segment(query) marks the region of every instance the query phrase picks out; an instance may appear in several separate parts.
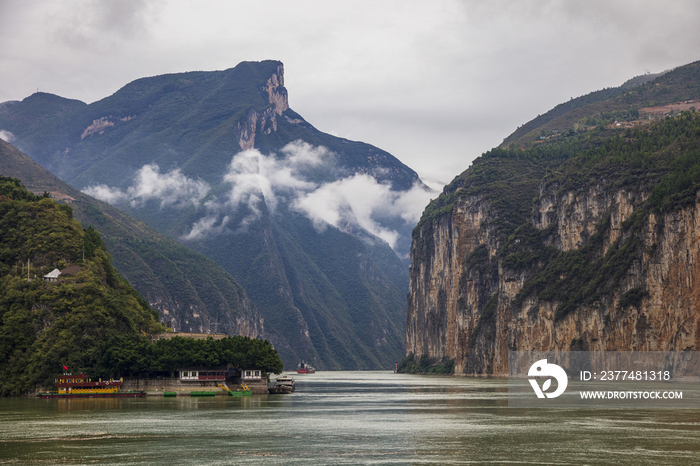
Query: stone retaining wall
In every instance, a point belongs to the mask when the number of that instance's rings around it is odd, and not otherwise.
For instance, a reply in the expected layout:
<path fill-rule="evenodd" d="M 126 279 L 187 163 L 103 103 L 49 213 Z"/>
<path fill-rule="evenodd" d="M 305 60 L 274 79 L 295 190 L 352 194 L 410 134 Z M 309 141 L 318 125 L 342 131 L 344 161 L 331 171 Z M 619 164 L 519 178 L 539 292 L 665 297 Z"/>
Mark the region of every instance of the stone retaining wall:
<path fill-rule="evenodd" d="M 187 381 L 183 382 L 177 377 L 170 378 L 166 377 L 152 378 L 137 378 L 125 377 L 121 390 L 145 390 L 148 395 L 162 395 L 164 391 L 172 392 L 176 392 L 180 395 L 187 395 L 193 391 L 220 391 L 222 395 L 225 394 L 224 390 L 217 385 L 223 382 L 209 381 L 196 381 L 198 382 Z M 252 390 L 253 394 L 267 394 L 267 382 L 264 380 L 247 383 L 247 386 Z M 229 379 L 225 382 L 230 389 L 236 389 L 241 387 L 235 384 Z"/>

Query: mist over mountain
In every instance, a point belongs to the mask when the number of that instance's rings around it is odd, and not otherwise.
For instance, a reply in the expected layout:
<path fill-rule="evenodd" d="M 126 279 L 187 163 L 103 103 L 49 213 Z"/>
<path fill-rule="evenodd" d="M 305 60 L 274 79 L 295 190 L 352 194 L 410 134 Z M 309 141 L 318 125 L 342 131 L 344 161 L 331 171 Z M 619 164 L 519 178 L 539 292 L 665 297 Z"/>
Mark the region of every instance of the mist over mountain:
<path fill-rule="evenodd" d="M 9 176 L 20 179 L 26 188 L 37 193 L 49 192 L 53 198 L 59 202 L 69 204 L 73 216 L 85 226 L 91 225 L 99 229 L 102 238 L 120 274 L 127 279 L 160 315 L 160 320 L 180 330 L 200 332 L 217 332 L 256 337 L 263 334 L 263 320 L 241 287 L 232 276 L 212 261 L 117 209 L 77 190 L 56 177 L 10 144 L 0 140 L 0 175 Z"/>
<path fill-rule="evenodd" d="M 20 102 L 0 103 L 0 129 L 10 135 L 14 144 L 47 169 L 87 193 L 117 207 L 214 260 L 240 282 L 264 318 L 265 331 L 288 365 L 304 358 L 322 368 L 389 368 L 403 353 L 405 294 L 408 288 L 407 261 L 411 231 L 432 194 L 413 171 L 382 149 L 320 132 L 290 108 L 280 61 L 246 62 L 226 71 L 184 73 L 138 79 L 106 98 L 89 105 L 39 92 Z"/>

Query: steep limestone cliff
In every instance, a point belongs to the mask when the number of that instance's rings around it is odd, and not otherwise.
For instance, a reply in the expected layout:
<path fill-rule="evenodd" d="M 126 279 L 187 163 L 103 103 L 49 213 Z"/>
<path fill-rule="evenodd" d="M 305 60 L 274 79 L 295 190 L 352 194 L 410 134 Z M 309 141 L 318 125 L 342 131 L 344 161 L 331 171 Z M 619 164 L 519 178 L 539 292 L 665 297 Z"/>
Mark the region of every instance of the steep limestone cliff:
<path fill-rule="evenodd" d="M 286 89 L 284 86 L 284 73 L 283 64 L 280 63 L 267 81 L 263 89 L 267 94 L 269 103 L 274 105 L 274 110 L 277 115 L 281 115 L 285 110 L 289 109 L 288 98 L 288 94 Z"/>
<path fill-rule="evenodd" d="M 504 193 L 498 186 L 509 181 L 524 157 L 520 150 L 488 153 L 453 183 L 425 214 L 413 235 L 407 320 L 407 353 L 437 359 L 455 359 L 456 375 L 507 375 L 509 350 L 683 351 L 700 349 L 700 177 L 698 148 L 700 117 L 687 115 L 688 124 L 670 121 L 632 135 L 652 142 L 671 125 L 681 125 L 686 133 L 655 144 L 652 155 L 646 151 L 646 165 L 632 161 L 639 155 L 620 156 L 619 149 L 637 144 L 634 137 L 615 135 L 605 143 L 612 148 L 596 159 L 590 156 L 592 149 L 560 150 L 560 159 L 551 158 L 541 172 L 551 173 L 540 177 L 535 170 L 528 173 L 530 183 Z M 545 164 L 541 151 L 524 154 L 534 164 Z M 675 189 L 668 180 L 681 178 L 689 180 Z M 682 172 L 676 168 L 681 157 L 686 161 Z"/>
<path fill-rule="evenodd" d="M 277 116 L 281 116 L 283 112 L 289 109 L 287 89 L 284 86 L 284 74 L 283 65 L 280 63 L 265 84 L 260 89 L 260 93 L 266 97 L 270 105 L 265 110 L 260 111 L 252 107 L 247 111 L 245 118 L 238 122 L 236 129 L 239 143 L 242 150 L 247 150 L 254 147 L 256 131 L 259 129 L 266 134 L 277 131 Z"/>

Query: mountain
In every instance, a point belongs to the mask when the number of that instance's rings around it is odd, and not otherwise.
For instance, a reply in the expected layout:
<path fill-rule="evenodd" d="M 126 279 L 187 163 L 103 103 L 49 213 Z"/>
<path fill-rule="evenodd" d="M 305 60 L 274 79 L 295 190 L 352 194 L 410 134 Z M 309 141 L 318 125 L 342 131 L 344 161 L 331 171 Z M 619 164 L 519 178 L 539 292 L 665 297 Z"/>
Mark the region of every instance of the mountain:
<path fill-rule="evenodd" d="M 407 262 L 411 230 L 430 194 L 413 171 L 386 152 L 370 145 L 321 133 L 290 108 L 280 61 L 246 62 L 226 71 L 182 73 L 141 79 L 128 84 L 113 95 L 87 106 L 45 94 L 35 94 L 20 102 L 7 102 L 0 107 L 0 129 L 14 138 L 12 142 L 44 167 L 87 193 L 108 202 L 214 261 L 239 281 L 264 318 L 266 336 L 274 343 L 287 366 L 303 359 L 322 369 L 387 369 L 404 354 L 405 294 L 408 287 Z M 128 261 L 115 250 L 116 263 Z"/>
<path fill-rule="evenodd" d="M 188 249 L 172 239 L 159 233 L 152 228 L 109 205 L 84 194 L 59 179 L 10 144 L 0 139 L 0 175 L 8 176 L 19 179 L 30 190 L 37 193 L 48 192 L 57 200 L 69 203 L 74 217 L 85 226 L 93 226 L 99 230 L 108 250 L 114 260 L 114 266 L 159 313 L 163 322 L 169 322 L 177 331 L 216 332 L 255 337 L 264 333 L 263 321 L 239 284 L 230 275 L 212 261 Z"/>
<path fill-rule="evenodd" d="M 666 73 L 636 87 L 566 107 L 556 107 L 547 117 L 524 125 L 527 130 L 514 133 L 503 145 L 482 155 L 429 204 L 413 234 L 407 320 L 407 363 L 453 361 L 455 374 L 508 374 L 508 351 L 646 351 L 686 351 L 700 348 L 700 216 L 700 113 L 694 112 L 700 93 L 700 61 Z"/>
<path fill-rule="evenodd" d="M 504 140 L 500 147 L 520 146 L 528 147 L 544 138 L 559 137 L 565 132 L 585 132 L 597 125 L 605 125 L 609 123 L 639 120 L 640 116 L 654 118 L 654 113 L 645 109 L 700 99 L 700 89 L 694 86 L 700 72 L 700 66 L 697 62 L 676 69 L 671 72 L 640 76 L 629 80 L 620 87 L 597 91 L 562 104 L 522 126 Z"/>

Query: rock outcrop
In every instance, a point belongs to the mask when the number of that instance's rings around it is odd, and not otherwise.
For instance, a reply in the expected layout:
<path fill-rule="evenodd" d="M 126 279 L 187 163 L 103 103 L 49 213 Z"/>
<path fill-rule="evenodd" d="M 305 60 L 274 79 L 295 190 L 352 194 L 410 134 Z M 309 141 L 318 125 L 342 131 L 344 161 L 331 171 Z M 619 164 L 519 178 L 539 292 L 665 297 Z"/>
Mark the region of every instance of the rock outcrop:
<path fill-rule="evenodd" d="M 266 83 L 260 90 L 261 94 L 267 97 L 270 106 L 260 112 L 252 106 L 248 111 L 244 119 L 237 124 L 238 141 L 242 150 L 247 150 L 253 148 L 255 144 L 255 135 L 258 130 L 268 134 L 277 130 L 277 116 L 281 116 L 283 112 L 289 109 L 287 89 L 284 86 L 284 73 L 283 66 L 281 62 Z M 288 117 L 286 121 L 291 121 Z"/>

